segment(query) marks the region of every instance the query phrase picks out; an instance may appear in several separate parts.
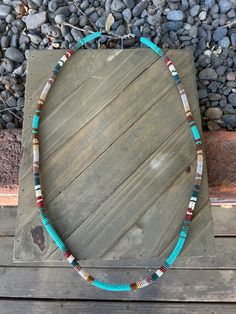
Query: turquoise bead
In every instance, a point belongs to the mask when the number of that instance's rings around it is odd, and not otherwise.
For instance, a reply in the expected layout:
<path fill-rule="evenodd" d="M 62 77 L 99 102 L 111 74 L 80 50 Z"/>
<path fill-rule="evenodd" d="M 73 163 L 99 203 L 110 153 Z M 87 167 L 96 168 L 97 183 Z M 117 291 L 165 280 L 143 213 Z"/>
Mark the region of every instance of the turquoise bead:
<path fill-rule="evenodd" d="M 39 116 L 35 114 L 33 118 L 32 124 L 32 128 L 37 129 L 39 125 Z"/>
<path fill-rule="evenodd" d="M 195 125 L 191 127 L 192 132 L 195 140 L 199 139 L 200 137 L 200 135 L 197 127 L 195 126 L 197 125 Z"/>

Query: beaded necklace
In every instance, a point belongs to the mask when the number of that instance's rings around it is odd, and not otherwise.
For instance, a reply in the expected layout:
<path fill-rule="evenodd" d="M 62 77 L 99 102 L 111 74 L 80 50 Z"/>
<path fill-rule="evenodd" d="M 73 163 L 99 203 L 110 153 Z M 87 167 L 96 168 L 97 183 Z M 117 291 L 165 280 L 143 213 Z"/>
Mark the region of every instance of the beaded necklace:
<path fill-rule="evenodd" d="M 76 259 L 69 250 L 51 224 L 49 220 L 44 206 L 44 202 L 41 189 L 39 161 L 40 157 L 39 150 L 39 129 L 40 115 L 48 93 L 58 74 L 65 63 L 77 50 L 90 41 L 95 39 L 103 34 L 100 32 L 95 32 L 82 39 L 72 48 L 68 49 L 56 65 L 41 94 L 36 106 L 35 114 L 34 114 L 32 122 L 33 160 L 33 173 L 37 207 L 38 207 L 42 223 L 57 246 L 62 252 L 64 256 L 80 276 L 92 285 L 105 290 L 114 291 L 130 291 L 146 287 L 161 277 L 165 272 L 174 262 L 180 253 L 186 240 L 194 210 L 197 201 L 201 183 L 203 170 L 203 149 L 200 134 L 193 118 L 185 91 L 178 74 L 171 60 L 161 49 L 148 39 L 143 37 L 140 38 L 140 42 L 146 45 L 159 55 L 160 55 L 166 64 L 177 86 L 188 122 L 192 132 L 196 147 L 196 152 L 197 162 L 195 176 L 195 181 L 188 206 L 176 245 L 162 266 L 160 267 L 151 275 L 142 280 L 131 283 L 124 284 L 110 283 L 101 281 L 95 278 L 81 267 Z"/>

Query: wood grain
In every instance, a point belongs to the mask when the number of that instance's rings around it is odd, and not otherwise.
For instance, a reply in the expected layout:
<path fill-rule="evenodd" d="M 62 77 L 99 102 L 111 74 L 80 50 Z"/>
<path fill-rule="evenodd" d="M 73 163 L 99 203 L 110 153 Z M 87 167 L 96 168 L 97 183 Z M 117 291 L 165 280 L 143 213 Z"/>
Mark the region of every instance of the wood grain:
<path fill-rule="evenodd" d="M 194 143 L 175 84 L 162 60 L 147 49 L 133 49 L 131 50 L 80 51 L 75 63 L 70 62 L 60 75 L 48 98 L 40 127 L 42 185 L 47 211 L 56 229 L 79 260 L 129 260 L 167 256 L 174 244 L 184 216 L 193 184 L 196 160 Z M 35 200 L 31 169 L 32 158 L 30 134 L 33 106 L 50 71 L 50 66 L 56 62 L 61 52 L 45 52 L 32 52 L 29 58 L 23 138 L 23 157 L 20 173 L 20 188 L 14 259 L 18 261 L 61 261 L 61 256 L 52 241 L 42 228 L 35 205 Z M 188 240 L 182 256 L 205 256 L 214 254 L 214 240 L 206 171 L 192 227 L 193 236 Z M 191 51 L 167 51 L 167 53 L 174 61 L 182 79 L 196 120 L 200 127 L 200 119 L 193 62 Z M 38 64 L 43 64 L 38 73 Z"/>

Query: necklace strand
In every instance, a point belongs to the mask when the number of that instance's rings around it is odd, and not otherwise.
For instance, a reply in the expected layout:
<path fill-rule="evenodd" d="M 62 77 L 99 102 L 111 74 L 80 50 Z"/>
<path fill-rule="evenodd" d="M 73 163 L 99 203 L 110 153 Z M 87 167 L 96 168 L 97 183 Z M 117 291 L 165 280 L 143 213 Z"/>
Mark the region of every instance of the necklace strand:
<path fill-rule="evenodd" d="M 131 283 L 119 284 L 100 281 L 87 272 L 81 267 L 76 259 L 69 250 L 63 241 L 53 227 L 48 219 L 44 204 L 44 200 L 42 194 L 40 180 L 40 173 L 39 162 L 40 158 L 39 149 L 39 125 L 41 112 L 49 91 L 62 67 L 72 56 L 76 51 L 90 41 L 102 36 L 102 32 L 95 32 L 82 39 L 72 48 L 67 50 L 58 62 L 54 68 L 49 79 L 44 87 L 39 99 L 37 102 L 34 116 L 32 122 L 33 159 L 33 171 L 34 185 L 36 197 L 36 202 L 42 222 L 47 231 L 57 246 L 62 252 L 64 256 L 80 276 L 92 285 L 105 290 L 114 291 L 129 291 L 139 289 L 147 286 L 159 279 L 174 262 L 180 253 L 186 240 L 193 214 L 194 209 L 197 201 L 201 183 L 203 170 L 203 151 L 202 142 L 198 128 L 195 123 L 184 88 L 177 72 L 171 60 L 161 49 L 148 39 L 143 37 L 140 38 L 140 42 L 146 45 L 159 55 L 160 55 L 171 73 L 172 77 L 176 83 L 184 109 L 186 117 L 192 132 L 196 147 L 196 153 L 197 161 L 194 184 L 189 203 L 179 235 L 176 245 L 162 266 L 160 267 L 151 275 L 142 280 Z"/>

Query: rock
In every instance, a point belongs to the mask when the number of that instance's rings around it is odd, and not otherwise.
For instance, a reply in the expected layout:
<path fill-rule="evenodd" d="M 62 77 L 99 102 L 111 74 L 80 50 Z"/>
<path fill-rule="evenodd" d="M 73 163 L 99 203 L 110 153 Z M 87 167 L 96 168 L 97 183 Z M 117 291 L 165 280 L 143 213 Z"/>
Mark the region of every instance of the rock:
<path fill-rule="evenodd" d="M 17 102 L 14 96 L 10 96 L 7 100 L 6 103 L 8 107 L 16 107 L 17 106 Z"/>
<path fill-rule="evenodd" d="M 219 42 L 219 46 L 223 48 L 229 48 L 230 44 L 230 41 L 228 37 L 226 36 L 222 38 Z"/>
<path fill-rule="evenodd" d="M 16 127 L 15 123 L 11 122 L 10 122 L 6 124 L 6 129 L 12 129 L 16 128 Z"/>
<path fill-rule="evenodd" d="M 236 32 L 233 32 L 230 36 L 232 46 L 234 47 L 232 48 L 236 48 Z"/>
<path fill-rule="evenodd" d="M 226 0 L 220 0 L 219 3 L 220 11 L 221 13 L 225 13 L 227 12 L 231 9 L 232 5 L 230 1 Z"/>
<path fill-rule="evenodd" d="M 8 48 L 10 43 L 10 40 L 9 36 L 2 36 L 1 39 L 1 48 L 3 48 L 1 49 Z"/>
<path fill-rule="evenodd" d="M 143 10 L 144 10 L 148 7 L 149 1 L 145 0 L 140 2 L 134 7 L 133 12 L 133 16 L 136 17 L 140 16 Z"/>
<path fill-rule="evenodd" d="M 56 15 L 55 18 L 55 22 L 58 24 L 62 25 L 66 20 L 66 17 L 62 14 L 58 14 L 60 15 Z"/>
<path fill-rule="evenodd" d="M 209 93 L 209 99 L 213 101 L 217 101 L 221 99 L 221 95 L 219 94 L 213 93 Z"/>
<path fill-rule="evenodd" d="M 217 74 L 220 76 L 224 75 L 225 71 L 226 71 L 226 67 L 222 65 L 221 65 L 217 67 L 216 70 Z"/>
<path fill-rule="evenodd" d="M 198 16 L 201 21 L 205 20 L 207 16 L 207 12 L 205 11 L 201 11 L 203 12 L 200 12 L 199 16 Z"/>
<path fill-rule="evenodd" d="M 197 26 L 193 25 L 195 26 L 191 26 L 191 28 L 189 30 L 189 35 L 194 38 L 198 37 L 197 36 L 198 30 Z"/>
<path fill-rule="evenodd" d="M 233 127 L 236 127 L 236 115 L 230 114 L 226 114 L 228 115 L 223 115 L 222 120 L 223 118 L 223 121 Z"/>
<path fill-rule="evenodd" d="M 230 104 L 234 107 L 236 107 L 236 93 L 230 93 L 228 96 L 228 100 Z"/>
<path fill-rule="evenodd" d="M 222 109 L 224 113 L 233 114 L 235 113 L 235 110 L 231 104 L 226 104 L 224 108 Z"/>
<path fill-rule="evenodd" d="M 217 131 L 221 129 L 220 125 L 215 121 L 214 121 L 211 120 L 207 121 L 207 126 L 209 131 Z"/>
<path fill-rule="evenodd" d="M 216 80 L 218 76 L 215 70 L 211 68 L 205 68 L 207 69 L 203 69 L 199 74 L 199 79 L 202 80 Z"/>
<path fill-rule="evenodd" d="M 7 5 L 2 5 L 4 4 L 0 5 L 0 17 L 2 18 L 6 18 L 9 13 L 10 13 L 11 9 L 11 7 Z"/>
<path fill-rule="evenodd" d="M 184 16 L 182 11 L 180 10 L 170 10 L 172 11 L 168 12 L 167 17 L 168 20 L 173 21 L 182 21 Z"/>
<path fill-rule="evenodd" d="M 7 122 L 7 123 L 12 121 L 13 119 L 13 115 L 9 113 L 5 113 L 2 115 L 2 119 L 6 122 Z"/>
<path fill-rule="evenodd" d="M 55 38 L 60 38 L 61 36 L 61 32 L 59 28 L 55 26 L 51 26 L 53 25 L 49 26 L 47 29 L 47 32 L 46 33 L 51 36 Z M 71 32 L 72 34 L 72 30 L 76 30 L 74 29 L 72 29 Z"/>
<path fill-rule="evenodd" d="M 42 38 L 40 36 L 35 34 L 36 35 L 32 34 L 28 34 L 28 36 L 30 39 L 32 43 L 37 45 L 41 42 Z"/>
<path fill-rule="evenodd" d="M 23 62 L 24 58 L 25 60 L 24 56 L 17 48 L 13 47 L 8 47 L 10 48 L 7 48 L 5 53 L 5 57 L 15 62 Z"/>
<path fill-rule="evenodd" d="M 236 72 L 229 72 L 226 77 L 227 81 L 235 81 L 236 79 Z"/>
<path fill-rule="evenodd" d="M 215 2 L 215 0 L 205 0 L 205 6 L 208 8 L 212 8 L 214 6 Z"/>
<path fill-rule="evenodd" d="M 122 13 L 124 20 L 128 23 L 129 23 L 132 17 L 132 13 L 130 9 L 128 8 L 126 8 Z"/>
<path fill-rule="evenodd" d="M 211 120 L 216 120 L 220 119 L 223 115 L 223 113 L 221 109 L 216 107 L 212 108 L 208 108 L 205 112 L 205 116 L 209 118 Z"/>
<path fill-rule="evenodd" d="M 200 5 L 194 5 L 190 10 L 190 15 L 193 17 L 197 16 L 199 12 L 200 8 Z"/>
<path fill-rule="evenodd" d="M 121 26 L 120 24 L 116 30 L 116 34 L 120 36 L 123 36 L 126 32 L 126 28 L 122 23 Z"/>
<path fill-rule="evenodd" d="M 223 38 L 227 33 L 227 28 L 225 27 L 218 27 L 213 33 L 212 37 L 215 42 L 217 42 Z"/>
<path fill-rule="evenodd" d="M 122 12 L 125 7 L 123 2 L 120 0 L 113 0 L 113 2 L 111 4 L 111 10 L 115 12 Z"/>
<path fill-rule="evenodd" d="M 206 89 L 201 89 L 199 90 L 198 91 L 198 98 L 200 99 L 208 97 L 208 94 Z"/>
<path fill-rule="evenodd" d="M 107 17 L 103 16 L 99 18 L 98 18 L 96 22 L 96 26 L 101 29 L 105 28 L 106 18 Z"/>
<path fill-rule="evenodd" d="M 181 29 L 183 25 L 183 22 L 180 21 L 176 22 L 170 21 L 166 23 L 166 26 L 167 30 L 174 31 Z"/>
<path fill-rule="evenodd" d="M 135 1 L 133 0 L 123 0 L 127 8 L 131 9 L 132 10 L 135 6 Z"/>
<path fill-rule="evenodd" d="M 27 29 L 35 29 L 39 28 L 42 24 L 46 22 L 46 12 L 42 11 L 44 12 L 42 12 L 35 14 L 30 14 L 26 16 L 25 21 Z"/>

